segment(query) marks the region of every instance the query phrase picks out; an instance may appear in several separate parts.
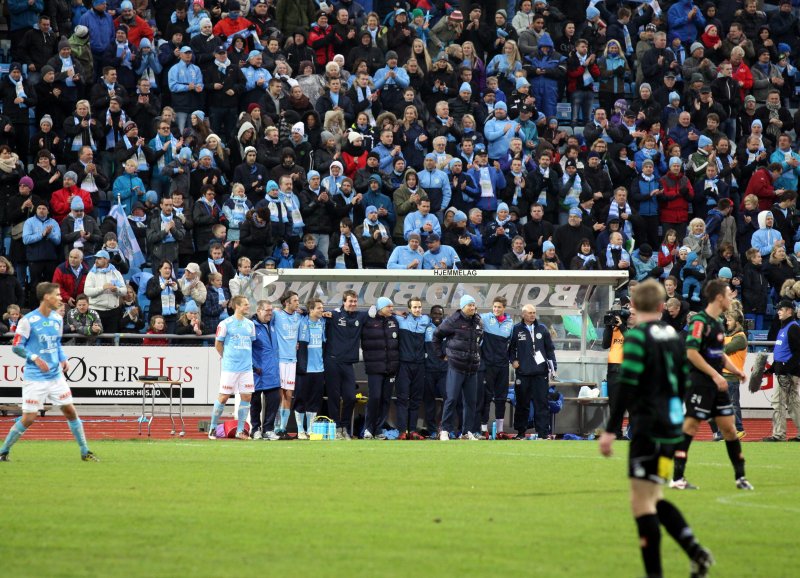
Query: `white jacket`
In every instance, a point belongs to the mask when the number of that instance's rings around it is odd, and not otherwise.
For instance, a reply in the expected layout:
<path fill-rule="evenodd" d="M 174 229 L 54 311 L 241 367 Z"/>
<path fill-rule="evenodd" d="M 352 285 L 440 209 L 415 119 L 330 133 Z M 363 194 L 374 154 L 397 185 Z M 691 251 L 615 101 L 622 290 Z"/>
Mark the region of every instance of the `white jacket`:
<path fill-rule="evenodd" d="M 120 298 L 128 292 L 122 274 L 115 268 L 104 273 L 100 273 L 93 267 L 87 276 L 84 291 L 89 298 L 91 308 L 98 311 L 108 311 L 119 306 Z M 107 284 L 115 284 L 114 290 L 104 290 L 103 286 Z M 110 265 L 109 268 L 114 267 Z"/>

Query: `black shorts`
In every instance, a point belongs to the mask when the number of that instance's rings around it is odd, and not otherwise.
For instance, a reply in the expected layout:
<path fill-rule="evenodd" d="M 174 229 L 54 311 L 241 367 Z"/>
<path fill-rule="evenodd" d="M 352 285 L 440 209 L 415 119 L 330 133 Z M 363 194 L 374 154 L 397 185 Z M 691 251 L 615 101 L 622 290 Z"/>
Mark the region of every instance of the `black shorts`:
<path fill-rule="evenodd" d="M 640 435 L 634 435 L 629 445 L 629 478 L 648 481 L 662 485 L 672 478 L 673 464 L 673 457 L 675 449 L 675 444 L 665 444 L 654 441 L 648 437 Z"/>
<path fill-rule="evenodd" d="M 715 385 L 710 386 L 706 385 L 691 385 L 688 389 L 685 400 L 686 410 L 686 416 L 694 418 L 700 421 L 704 421 L 719 416 L 730 416 L 734 415 L 734 409 L 728 391 L 719 391 Z"/>

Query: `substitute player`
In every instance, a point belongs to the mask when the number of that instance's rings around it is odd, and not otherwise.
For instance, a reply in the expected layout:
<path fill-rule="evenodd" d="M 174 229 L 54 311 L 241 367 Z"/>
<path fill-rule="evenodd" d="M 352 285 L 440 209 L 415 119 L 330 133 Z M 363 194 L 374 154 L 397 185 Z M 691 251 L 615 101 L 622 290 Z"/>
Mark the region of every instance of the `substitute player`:
<path fill-rule="evenodd" d="M 728 455 L 734 469 L 736 488 L 744 490 L 754 489 L 745 476 L 745 462 L 735 426 L 734 408 L 728 392 L 728 383 L 722 374 L 723 368 L 741 380 L 745 379 L 745 375 L 724 352 L 725 325 L 722 316 L 731 307 L 732 291 L 724 280 L 716 279 L 707 283 L 703 291 L 707 306 L 704 311 L 698 313 L 689 321 L 689 333 L 686 338 L 687 358 L 690 364 L 689 383 L 686 399 L 686 416 L 683 426 L 684 440 L 676 447 L 674 475 L 669 487 L 682 490 L 698 488 L 685 480 L 684 476 L 689 448 L 701 422 L 713 418 L 724 438 Z"/>
<path fill-rule="evenodd" d="M 663 499 L 662 486 L 669 477 L 676 445 L 682 438 L 683 409 L 682 398 L 685 389 L 686 371 L 684 342 L 673 328 L 660 321 L 665 302 L 665 291 L 657 281 L 649 280 L 637 285 L 632 298 L 639 324 L 626 332 L 620 376 L 620 391 L 614 402 L 604 433 L 599 437 L 599 450 L 605 457 L 611 456 L 615 432 L 620 430 L 624 412 L 628 409 L 631 428 L 629 454 L 629 477 L 631 481 L 631 506 L 638 530 L 641 552 L 648 578 L 661 578 L 660 529 L 661 524 L 683 549 L 691 560 L 691 574 L 692 578 L 706 576 L 714 561 L 711 553 L 699 544 L 680 511 L 671 503 Z"/>
<path fill-rule="evenodd" d="M 251 397 L 254 391 L 254 382 L 252 355 L 252 343 L 256 338 L 255 324 L 248 317 L 250 304 L 247 298 L 240 295 L 230 300 L 235 314 L 219 323 L 216 334 L 215 347 L 221 358 L 220 390 L 218 399 L 214 404 L 208 435 L 208 439 L 216 439 L 216 429 L 218 422 L 224 411 L 225 405 L 230 397 L 239 392 L 241 398 L 237 415 L 238 421 L 236 435 L 237 439 L 250 440 L 249 436 L 243 430 L 250 408 Z"/>
<path fill-rule="evenodd" d="M 279 362 L 281 397 L 281 403 L 279 411 L 279 424 L 275 432 L 284 439 L 288 439 L 286 432 L 288 421 L 291 414 L 292 399 L 296 383 L 296 376 L 298 337 L 302 316 L 299 311 L 299 296 L 294 292 L 288 291 L 280 297 L 282 309 L 274 310 L 272 324 L 276 331 L 279 355 Z"/>
<path fill-rule="evenodd" d="M 42 410 L 46 401 L 59 406 L 67 420 L 70 429 L 80 447 L 82 461 L 99 461 L 97 457 L 89 450 L 81 421 L 77 414 L 70 389 L 67 384 L 63 372 L 68 367 L 67 358 L 61 346 L 63 319 L 57 312 L 62 303 L 59 285 L 54 283 L 38 283 L 36 293 L 40 306 L 19 320 L 13 342 L 13 352 L 26 360 L 24 372 L 22 416 L 11 428 L 0 450 L 0 461 L 9 461 L 9 453 L 11 448 L 34 422 L 38 411 Z"/>

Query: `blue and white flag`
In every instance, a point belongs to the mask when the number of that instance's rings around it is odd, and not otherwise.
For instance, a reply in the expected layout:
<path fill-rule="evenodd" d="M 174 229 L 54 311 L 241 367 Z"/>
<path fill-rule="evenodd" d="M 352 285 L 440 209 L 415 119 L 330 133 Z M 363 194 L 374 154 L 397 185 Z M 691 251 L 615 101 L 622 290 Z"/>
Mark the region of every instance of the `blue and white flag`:
<path fill-rule="evenodd" d="M 117 224 L 116 231 L 119 248 L 121 252 L 129 263 L 135 267 L 141 266 L 146 260 L 140 248 L 124 210 L 121 204 L 116 204 L 110 210 L 109 215 L 115 218 Z"/>

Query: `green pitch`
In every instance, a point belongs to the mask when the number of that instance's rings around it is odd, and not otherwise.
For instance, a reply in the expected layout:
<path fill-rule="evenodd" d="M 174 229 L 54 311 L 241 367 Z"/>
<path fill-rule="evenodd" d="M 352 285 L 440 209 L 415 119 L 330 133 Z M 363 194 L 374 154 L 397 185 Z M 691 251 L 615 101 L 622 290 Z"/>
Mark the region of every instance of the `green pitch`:
<path fill-rule="evenodd" d="M 5 576 L 143 576 L 188 577 L 223 576 L 444 576 L 633 577 L 643 575 L 633 522 L 628 511 L 625 444 L 617 443 L 615 458 L 602 460 L 594 442 L 237 442 L 233 441 L 93 442 L 102 463 L 81 463 L 75 443 L 23 441 L 12 451 L 13 462 L 0 464 L 0 565 Z M 683 510 L 701 540 L 718 558 L 711 576 L 777 578 L 799 575 L 793 555 L 800 504 L 798 449 L 794 444 L 744 444 L 748 473 L 756 492 L 737 492 L 723 444 L 693 444 L 687 474 L 702 490 L 695 492 L 664 491 Z M 688 576 L 688 563 L 666 533 L 661 540 L 666 576 Z"/>

